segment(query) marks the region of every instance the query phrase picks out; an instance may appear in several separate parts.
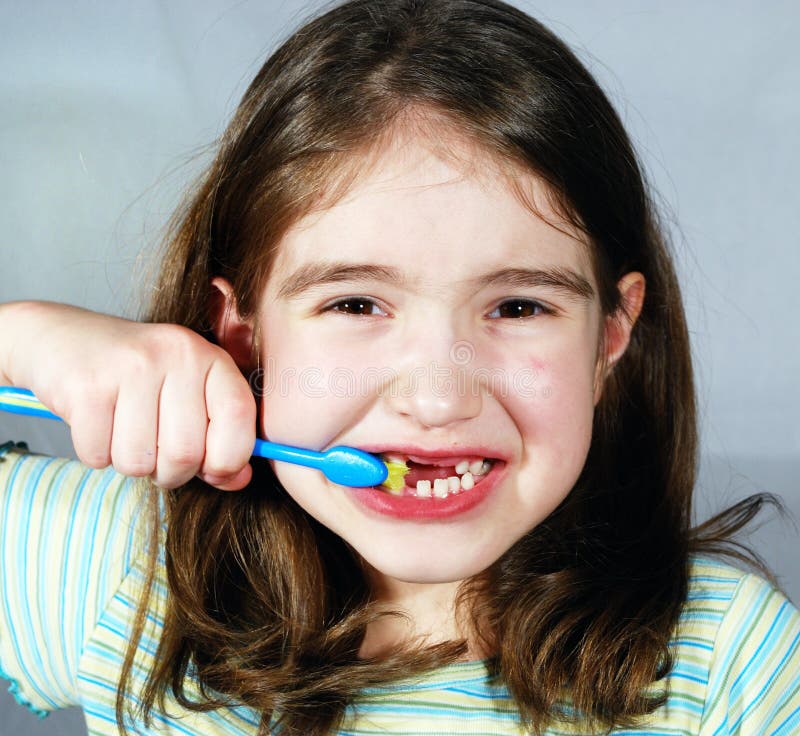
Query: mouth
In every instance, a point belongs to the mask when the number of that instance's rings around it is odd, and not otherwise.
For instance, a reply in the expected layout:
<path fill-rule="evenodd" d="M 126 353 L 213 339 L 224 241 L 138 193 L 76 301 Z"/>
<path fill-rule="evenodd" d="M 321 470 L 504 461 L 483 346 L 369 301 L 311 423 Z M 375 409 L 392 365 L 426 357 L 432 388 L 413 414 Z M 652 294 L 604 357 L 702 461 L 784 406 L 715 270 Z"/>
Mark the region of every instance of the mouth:
<path fill-rule="evenodd" d="M 451 447 L 438 453 L 416 447 L 405 447 L 400 451 L 383 447 L 361 448 L 379 456 L 386 462 L 399 463 L 393 467 L 409 468 L 397 487 L 393 490 L 385 486 L 349 488 L 345 492 L 361 508 L 376 518 L 390 518 L 417 523 L 448 522 L 459 520 L 468 520 L 485 507 L 508 476 L 511 458 L 501 458 L 499 450 L 486 447 Z"/>
<path fill-rule="evenodd" d="M 446 456 L 408 454 L 394 451 L 385 451 L 379 454 L 385 462 L 403 465 L 407 468 L 400 487 L 375 486 L 375 490 L 395 496 L 407 496 L 419 498 L 435 498 L 442 499 L 471 491 L 483 481 L 495 465 L 504 462 L 498 458 L 474 453 Z"/>

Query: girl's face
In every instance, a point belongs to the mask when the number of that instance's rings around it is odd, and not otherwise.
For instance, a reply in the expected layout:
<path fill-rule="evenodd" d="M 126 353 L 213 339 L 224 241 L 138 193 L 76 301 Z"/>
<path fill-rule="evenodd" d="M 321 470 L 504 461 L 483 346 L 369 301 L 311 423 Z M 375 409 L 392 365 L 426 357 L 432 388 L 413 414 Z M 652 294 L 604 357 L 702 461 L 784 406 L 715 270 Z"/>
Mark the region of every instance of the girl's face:
<path fill-rule="evenodd" d="M 379 162 L 337 205 L 299 221 L 281 244 L 257 317 L 262 334 L 262 435 L 273 441 L 322 450 L 339 445 L 432 458 L 496 458 L 491 470 L 475 487 L 442 499 L 422 497 L 400 510 L 387 490 L 358 490 L 333 484 L 318 471 L 273 461 L 276 476 L 302 508 L 349 543 L 377 572 L 391 579 L 421 583 L 458 581 L 482 571 L 559 506 L 579 476 L 589 448 L 594 407 L 599 398 L 597 361 L 601 319 L 586 242 L 548 208 L 543 183 L 532 176 L 525 181 L 547 223 L 521 204 L 504 181 L 478 162 L 470 173 L 416 141 L 386 150 Z"/>

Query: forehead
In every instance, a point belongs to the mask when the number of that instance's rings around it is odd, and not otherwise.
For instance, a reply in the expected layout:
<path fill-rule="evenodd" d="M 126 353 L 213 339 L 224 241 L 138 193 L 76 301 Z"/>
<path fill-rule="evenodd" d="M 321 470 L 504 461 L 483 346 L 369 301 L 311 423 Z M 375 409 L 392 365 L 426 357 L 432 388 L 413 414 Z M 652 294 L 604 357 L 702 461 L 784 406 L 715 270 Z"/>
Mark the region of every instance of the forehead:
<path fill-rule="evenodd" d="M 435 288 L 441 283 L 464 279 L 478 270 L 510 265 L 530 266 L 555 265 L 571 268 L 593 283 L 587 238 L 561 214 L 550 189 L 538 175 L 503 161 L 459 137 L 442 133 L 439 137 L 396 135 L 361 159 L 358 172 L 335 201 L 308 214 L 291 227 L 280 244 L 272 274 L 283 275 L 308 263 L 349 260 L 355 263 L 380 263 L 409 271 L 422 287 Z"/>

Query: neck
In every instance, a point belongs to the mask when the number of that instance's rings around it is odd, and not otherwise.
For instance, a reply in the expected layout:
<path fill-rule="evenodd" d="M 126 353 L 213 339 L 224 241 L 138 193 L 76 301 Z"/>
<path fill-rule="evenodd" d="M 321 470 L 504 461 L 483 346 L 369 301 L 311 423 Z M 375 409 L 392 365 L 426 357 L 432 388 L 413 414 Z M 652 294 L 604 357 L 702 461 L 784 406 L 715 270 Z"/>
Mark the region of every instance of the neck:
<path fill-rule="evenodd" d="M 398 611 L 406 615 L 409 619 L 387 616 L 379 619 L 368 626 L 359 654 L 363 658 L 386 654 L 405 644 L 420 642 L 429 645 L 449 641 L 466 639 L 469 649 L 462 661 L 470 661 L 484 658 L 489 654 L 481 644 L 469 625 L 459 620 L 455 606 L 456 595 L 462 581 L 435 583 L 415 583 L 394 579 L 370 569 L 370 581 L 374 600 L 378 602 L 382 611 Z"/>

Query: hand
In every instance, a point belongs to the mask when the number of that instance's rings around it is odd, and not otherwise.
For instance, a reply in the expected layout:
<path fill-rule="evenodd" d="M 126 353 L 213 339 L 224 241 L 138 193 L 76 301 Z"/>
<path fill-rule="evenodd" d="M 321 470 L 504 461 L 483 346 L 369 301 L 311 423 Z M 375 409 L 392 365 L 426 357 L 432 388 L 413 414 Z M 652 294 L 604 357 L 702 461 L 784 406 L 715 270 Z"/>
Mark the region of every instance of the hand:
<path fill-rule="evenodd" d="M 32 390 L 38 399 L 70 426 L 74 448 L 81 461 L 94 468 L 112 467 L 127 476 L 148 476 L 163 488 L 177 488 L 195 475 L 221 490 L 239 490 L 248 484 L 253 474 L 249 461 L 255 441 L 256 403 L 247 381 L 229 354 L 186 327 L 169 324 L 145 324 L 61 304 L 42 302 L 17 302 L 0 306 L 0 380 Z"/>

